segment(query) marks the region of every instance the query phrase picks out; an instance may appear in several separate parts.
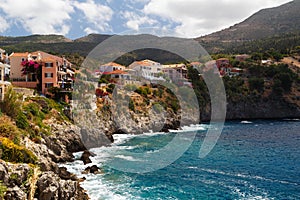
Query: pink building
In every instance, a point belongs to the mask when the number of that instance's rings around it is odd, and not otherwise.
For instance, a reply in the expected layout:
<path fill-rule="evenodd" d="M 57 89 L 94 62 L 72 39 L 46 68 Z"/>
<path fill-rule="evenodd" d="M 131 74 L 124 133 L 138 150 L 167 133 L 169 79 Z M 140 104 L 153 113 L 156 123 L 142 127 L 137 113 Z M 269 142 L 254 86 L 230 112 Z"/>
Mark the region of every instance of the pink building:
<path fill-rule="evenodd" d="M 64 90 L 72 90 L 72 87 L 75 73 L 71 66 L 72 66 L 70 62 L 63 58 L 40 51 L 30 53 L 12 53 L 10 56 L 11 72 L 10 77 L 14 86 L 27 88 L 38 89 L 41 93 L 46 94 L 48 89 L 52 87 L 58 87 Z M 24 64 L 24 62 L 31 62 L 40 65 L 40 71 L 38 75 L 36 72 L 28 72 L 24 73 L 22 63 Z"/>

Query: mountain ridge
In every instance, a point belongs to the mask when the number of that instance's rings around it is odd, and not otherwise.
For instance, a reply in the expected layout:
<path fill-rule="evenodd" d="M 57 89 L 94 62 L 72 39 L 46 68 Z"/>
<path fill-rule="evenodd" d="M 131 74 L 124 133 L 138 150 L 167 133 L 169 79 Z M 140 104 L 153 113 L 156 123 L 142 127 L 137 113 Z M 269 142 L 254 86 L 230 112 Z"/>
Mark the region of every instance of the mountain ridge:
<path fill-rule="evenodd" d="M 228 42 L 245 41 L 249 41 L 287 33 L 295 32 L 300 30 L 300 0 L 295 0 L 277 7 L 263 9 L 255 13 L 243 21 L 230 27 L 202 37 L 194 38 L 198 41 L 205 42 L 213 42 L 217 41 L 225 43 Z"/>
<path fill-rule="evenodd" d="M 284 39 L 286 34 L 293 34 L 297 33 L 297 38 L 300 31 L 300 4 L 300 0 L 295 0 L 277 7 L 264 9 L 257 12 L 242 22 L 228 28 L 202 37 L 194 38 L 197 41 L 210 53 L 233 53 L 232 49 L 237 49 L 243 53 L 243 46 L 255 46 L 255 41 L 272 37 L 276 39 L 281 37 Z M 16 37 L 10 37 L 0 36 L 0 47 L 4 49 L 8 52 L 33 51 L 40 50 L 51 53 L 58 54 L 78 54 L 82 56 L 87 56 L 89 52 L 93 50 L 98 44 L 114 35 L 100 34 L 90 34 L 73 40 L 60 35 L 49 35 L 35 35 Z M 251 51 L 257 51 L 262 47 L 258 45 L 257 49 L 251 47 Z M 297 42 L 289 48 L 293 48 L 300 43 L 297 39 Z M 254 45 L 251 44 L 252 41 Z"/>

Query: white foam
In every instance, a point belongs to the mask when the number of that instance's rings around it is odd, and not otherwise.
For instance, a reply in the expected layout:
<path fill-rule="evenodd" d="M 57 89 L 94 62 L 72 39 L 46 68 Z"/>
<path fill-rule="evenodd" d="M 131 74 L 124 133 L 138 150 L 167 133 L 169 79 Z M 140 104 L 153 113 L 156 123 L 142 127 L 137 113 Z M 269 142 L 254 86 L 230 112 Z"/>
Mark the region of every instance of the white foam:
<path fill-rule="evenodd" d="M 113 157 L 118 158 L 125 160 L 132 161 L 140 161 L 136 159 L 131 156 L 119 155 L 117 155 Z"/>
<path fill-rule="evenodd" d="M 239 123 L 244 124 L 253 124 L 253 122 L 249 121 L 242 121 Z"/>
<path fill-rule="evenodd" d="M 133 138 L 137 136 L 138 135 L 128 134 L 114 134 L 113 136 L 114 140 L 114 144 L 122 144 Z"/>

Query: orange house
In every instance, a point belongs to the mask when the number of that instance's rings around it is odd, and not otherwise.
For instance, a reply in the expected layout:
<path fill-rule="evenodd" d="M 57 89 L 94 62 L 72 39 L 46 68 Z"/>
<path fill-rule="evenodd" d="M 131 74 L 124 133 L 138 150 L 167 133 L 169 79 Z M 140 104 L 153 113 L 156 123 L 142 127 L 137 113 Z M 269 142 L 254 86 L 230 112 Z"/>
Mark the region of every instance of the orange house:
<path fill-rule="evenodd" d="M 12 53 L 9 58 L 10 58 L 11 68 L 11 78 L 13 86 L 28 88 L 37 89 L 43 94 L 47 94 L 49 88 L 58 87 L 65 91 L 71 91 L 72 89 L 75 72 L 71 67 L 72 67 L 71 63 L 64 58 L 49 54 L 41 51 L 30 53 Z M 41 68 L 41 74 L 31 73 L 23 74 L 22 71 L 23 67 L 21 63 L 24 61 L 33 61 L 39 64 Z M 38 84 L 40 87 L 38 88 Z"/>

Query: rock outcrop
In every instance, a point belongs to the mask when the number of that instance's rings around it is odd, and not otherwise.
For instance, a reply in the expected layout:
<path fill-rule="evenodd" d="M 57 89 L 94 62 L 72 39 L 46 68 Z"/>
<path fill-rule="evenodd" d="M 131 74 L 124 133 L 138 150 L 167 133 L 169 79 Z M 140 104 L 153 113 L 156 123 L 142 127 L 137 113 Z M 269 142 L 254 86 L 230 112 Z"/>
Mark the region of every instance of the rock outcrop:
<path fill-rule="evenodd" d="M 87 195 L 85 194 L 80 186 L 78 181 L 66 180 L 62 180 L 58 175 L 53 172 L 49 171 L 50 172 L 46 172 L 41 175 L 37 182 L 37 188 L 36 192 L 37 196 L 35 196 L 39 199 L 46 200 L 61 199 L 68 200 L 72 200 L 83 199 L 81 200 L 89 199 Z"/>
<path fill-rule="evenodd" d="M 39 199 L 48 200 L 62 200 L 69 199 L 75 200 L 79 199 L 86 200 L 90 198 L 80 186 L 80 180 L 72 173 L 68 172 L 66 168 L 58 166 L 58 163 L 69 162 L 74 160 L 72 153 L 87 150 L 81 141 L 80 133 L 80 129 L 76 126 L 69 122 L 62 122 L 52 118 L 43 122 L 51 127 L 51 135 L 42 134 L 38 142 L 35 142 L 26 137 L 23 138 L 21 142 L 26 148 L 34 153 L 38 159 L 35 165 L 29 164 L 11 164 L 0 160 L 0 180 L 2 180 L 1 184 L 7 188 L 4 199 L 15 200 Z"/>
<path fill-rule="evenodd" d="M 286 98 L 273 96 L 268 98 L 252 97 L 245 98 L 244 100 L 238 101 L 234 101 L 228 100 L 227 105 L 227 111 L 226 120 L 240 120 L 263 119 L 273 119 L 296 118 L 300 118 L 300 109 L 295 103 L 289 102 Z M 208 105 L 201 114 L 201 121 L 210 121 L 210 109 Z"/>

